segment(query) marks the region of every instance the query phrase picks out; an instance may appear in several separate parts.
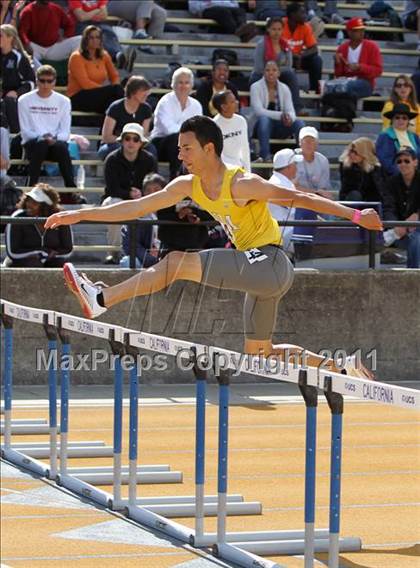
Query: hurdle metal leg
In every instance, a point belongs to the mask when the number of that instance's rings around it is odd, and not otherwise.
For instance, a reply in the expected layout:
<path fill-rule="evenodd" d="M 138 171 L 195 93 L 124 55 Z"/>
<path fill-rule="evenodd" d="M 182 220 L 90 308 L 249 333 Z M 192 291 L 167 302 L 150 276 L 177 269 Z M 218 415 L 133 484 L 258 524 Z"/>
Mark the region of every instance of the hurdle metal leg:
<path fill-rule="evenodd" d="M 48 341 L 48 359 L 49 363 L 48 374 L 49 404 L 49 422 L 50 436 L 49 447 L 50 461 L 49 478 L 55 480 L 57 476 L 58 470 L 57 462 L 58 460 L 58 454 L 57 437 L 58 433 L 57 424 L 57 369 L 55 364 L 58 360 L 57 339 L 57 329 L 48 320 L 48 314 L 44 318 L 44 328 Z"/>
<path fill-rule="evenodd" d="M 305 402 L 306 408 L 306 450 L 305 473 L 305 536 L 304 559 L 305 568 L 312 568 L 314 563 L 315 541 L 315 501 L 316 479 L 316 439 L 317 413 L 318 393 L 316 387 L 307 385 L 307 372 L 300 369 L 299 374 L 298 385 Z"/>
<path fill-rule="evenodd" d="M 12 423 L 12 405 L 13 371 L 13 319 L 1 313 L 1 319 L 4 330 L 4 383 L 3 387 L 4 391 L 4 450 L 8 450 L 11 449 Z"/>
<path fill-rule="evenodd" d="M 13 381 L 13 318 L 4 313 L 4 306 L 2 303 L 0 317 L 4 330 L 4 445 L 1 449 L 1 456 L 11 462 L 28 469 L 37 474 L 43 476 L 48 476 L 48 468 L 45 464 L 18 451 L 12 448 L 12 436 L 13 432 L 12 423 L 12 403 Z"/>
<path fill-rule="evenodd" d="M 129 412 L 129 505 L 134 506 L 136 503 L 137 489 L 137 469 L 138 447 L 138 377 L 140 372 L 140 368 L 137 364 L 137 357 L 140 352 L 136 349 L 131 348 L 126 351 L 131 354 L 134 358 L 133 364 L 129 374 L 129 397 L 130 401 Z"/>
<path fill-rule="evenodd" d="M 115 331 L 110 341 L 110 345 L 113 353 L 116 357 L 115 362 L 114 391 L 114 426 L 113 449 L 114 476 L 113 493 L 113 498 L 111 503 L 109 503 L 110 508 L 114 508 L 118 506 L 121 501 L 121 493 L 122 449 L 122 431 L 123 409 L 123 372 L 121 362 L 121 357 L 125 352 L 123 343 L 115 339 Z"/>
<path fill-rule="evenodd" d="M 331 441 L 330 476 L 330 510 L 329 523 L 330 527 L 329 546 L 328 564 L 329 568 L 339 568 L 339 555 L 340 549 L 339 545 L 341 492 L 341 465 L 342 443 L 342 423 L 344 407 L 343 395 L 332 392 L 330 383 L 327 383 L 328 386 L 325 394 L 331 413 Z"/>
<path fill-rule="evenodd" d="M 200 373 L 197 365 L 194 370 L 196 377 L 196 441 L 195 472 L 196 493 L 195 496 L 195 539 L 199 539 L 203 537 L 204 531 L 205 502 L 205 494 L 204 490 L 205 478 L 205 430 L 206 380 L 207 378 L 203 372 Z"/>

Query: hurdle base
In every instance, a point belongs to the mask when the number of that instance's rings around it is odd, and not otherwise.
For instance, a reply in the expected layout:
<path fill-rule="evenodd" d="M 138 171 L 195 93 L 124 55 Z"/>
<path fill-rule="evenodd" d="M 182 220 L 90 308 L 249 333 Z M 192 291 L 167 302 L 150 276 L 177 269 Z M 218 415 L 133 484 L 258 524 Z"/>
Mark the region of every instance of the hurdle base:
<path fill-rule="evenodd" d="M 181 524 L 169 520 L 162 516 L 142 507 L 132 506 L 134 505 L 128 505 L 126 509 L 126 516 L 130 519 L 135 521 L 138 523 L 159 531 L 169 536 L 182 541 L 189 544 L 193 530 Z"/>
<path fill-rule="evenodd" d="M 68 467 L 67 470 L 68 474 L 77 476 L 79 474 L 96 474 L 109 473 L 113 474 L 115 470 L 113 465 L 109 466 L 96 466 Z M 170 471 L 170 466 L 166 464 L 158 465 L 141 465 L 137 466 L 137 474 L 143 473 L 164 472 Z M 121 472 L 128 474 L 128 466 L 121 466 Z"/>
<path fill-rule="evenodd" d="M 157 514 L 165 517 L 172 518 L 195 517 L 196 512 L 196 508 L 195 504 L 184 503 L 182 504 L 143 505 L 144 508 Z M 226 514 L 236 516 L 255 515 L 260 515 L 262 511 L 262 505 L 258 502 L 249 502 L 237 503 L 227 503 L 226 508 Z M 213 517 L 217 516 L 218 510 L 218 503 L 204 503 L 204 513 L 205 517 Z"/>
<path fill-rule="evenodd" d="M 254 554 L 268 556 L 305 554 L 305 539 L 294 539 L 296 540 L 274 541 L 235 542 L 235 546 L 246 552 L 250 552 Z M 357 537 L 339 538 L 339 552 L 353 552 L 360 551 L 362 546 L 361 539 Z M 314 552 L 318 553 L 323 552 L 328 552 L 330 543 L 328 538 L 323 539 L 315 539 L 314 548 Z"/>
<path fill-rule="evenodd" d="M 1 447 L 1 456 L 8 461 L 14 464 L 29 470 L 43 477 L 49 477 L 49 466 L 39 461 L 11 448 Z"/>
<path fill-rule="evenodd" d="M 137 498 L 135 502 L 136 506 L 147 507 L 153 505 L 171 505 L 182 504 L 180 505 L 190 504 L 194 505 L 196 501 L 196 495 L 189 495 L 187 496 L 170 496 L 148 497 Z M 113 510 L 124 510 L 128 505 L 130 500 L 124 498 L 117 501 L 113 501 L 112 506 Z M 239 494 L 232 494 L 227 496 L 228 503 L 244 503 L 244 497 Z M 209 495 L 204 497 L 204 503 L 217 503 L 218 497 L 217 495 Z"/>
<path fill-rule="evenodd" d="M 286 568 L 286 566 L 260 557 L 250 552 L 238 548 L 229 544 L 224 543 L 214 544 L 212 551 L 215 557 L 232 562 L 244 568 L 254 568 L 257 566 L 260 568 Z"/>
<path fill-rule="evenodd" d="M 243 532 L 228 532 L 225 536 L 225 541 L 228 543 L 244 542 L 267 541 L 283 541 L 305 539 L 305 530 L 281 530 L 279 531 L 265 531 Z M 194 535 L 190 545 L 197 547 L 208 547 L 217 544 L 217 533 L 206 533 L 205 535 L 199 536 Z M 315 529 L 315 537 L 319 539 L 329 539 L 329 528 L 323 529 Z"/>
<path fill-rule="evenodd" d="M 157 484 L 182 483 L 182 472 L 178 471 L 165 471 L 161 472 L 137 472 L 136 479 L 137 484 Z M 95 473 L 73 473 L 81 481 L 94 485 L 114 485 L 114 472 L 112 468 L 109 472 Z M 129 473 L 127 469 L 121 473 L 121 484 L 129 484 Z"/>
<path fill-rule="evenodd" d="M 102 490 L 98 489 L 79 479 L 66 474 L 58 474 L 56 481 L 57 485 L 64 487 L 80 496 L 96 502 L 98 504 L 108 508 L 109 503 L 112 499 L 112 495 Z"/>

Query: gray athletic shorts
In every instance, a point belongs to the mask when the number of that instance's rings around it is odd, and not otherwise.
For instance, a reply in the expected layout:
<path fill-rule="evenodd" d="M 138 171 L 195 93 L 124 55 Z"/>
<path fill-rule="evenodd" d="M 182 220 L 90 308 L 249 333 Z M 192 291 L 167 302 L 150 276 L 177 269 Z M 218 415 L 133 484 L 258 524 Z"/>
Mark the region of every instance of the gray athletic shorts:
<path fill-rule="evenodd" d="M 247 339 L 258 340 L 267 340 L 271 339 L 275 326 L 279 300 L 289 289 L 293 282 L 294 274 L 292 264 L 282 249 L 275 245 L 268 245 L 255 249 L 240 251 L 233 249 L 214 249 L 199 251 L 203 272 L 202 284 L 221 289 L 242 291 L 246 293 L 243 313 L 245 334 Z"/>

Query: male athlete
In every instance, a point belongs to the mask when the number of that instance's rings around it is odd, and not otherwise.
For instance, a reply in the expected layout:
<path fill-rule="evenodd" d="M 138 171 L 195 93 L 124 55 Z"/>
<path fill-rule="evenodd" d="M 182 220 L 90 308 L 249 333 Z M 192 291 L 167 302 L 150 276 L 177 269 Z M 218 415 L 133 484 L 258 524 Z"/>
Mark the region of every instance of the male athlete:
<path fill-rule="evenodd" d="M 281 248 L 282 240 L 279 226 L 270 214 L 267 201 L 284 206 L 306 208 L 317 212 L 339 216 L 352 221 L 367 229 L 382 230 L 380 218 L 373 209 L 356 210 L 316 195 L 273 185 L 256 175 L 247 173 L 239 168 L 228 169 L 221 160 L 223 138 L 220 128 L 210 119 L 203 116 L 195 116 L 185 121 L 181 127 L 179 137 L 179 156 L 189 173 L 173 180 L 162 190 L 151 195 L 109 206 L 56 213 L 47 219 L 45 227 L 50 229 L 87 220 L 108 222 L 133 220 L 155 211 L 175 204 L 188 196 L 220 222 L 236 248 L 232 249 L 213 249 L 187 253 L 175 251 L 170 253 L 159 263 L 114 286 L 101 289 L 79 274 L 71 264 L 64 265 L 64 275 L 67 283 L 78 299 L 86 317 L 95 318 L 112 306 L 136 296 L 148 295 L 163 289 L 178 280 L 187 280 L 223 289 L 245 291 L 244 314 L 245 339 L 244 352 L 250 354 L 277 355 L 284 359 L 286 353 L 292 356 L 304 351 L 302 347 L 285 344 L 273 346 L 272 336 L 275 325 L 279 300 L 289 290 L 293 280 L 293 267 Z M 319 355 L 305 351 L 308 365 L 318 366 L 323 360 Z M 359 376 L 366 377 L 366 371 L 362 369 Z"/>

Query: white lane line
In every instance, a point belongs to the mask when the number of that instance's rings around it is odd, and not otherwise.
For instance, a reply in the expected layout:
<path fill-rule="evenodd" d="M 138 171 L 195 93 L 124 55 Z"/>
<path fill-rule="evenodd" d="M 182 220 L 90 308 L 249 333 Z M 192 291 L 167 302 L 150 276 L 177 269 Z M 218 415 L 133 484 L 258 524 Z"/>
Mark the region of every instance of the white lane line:
<path fill-rule="evenodd" d="M 156 551 L 148 553 L 139 551 L 135 553 L 107 554 L 78 555 L 56 556 L 47 556 L 49 557 L 42 556 L 38 557 L 30 556 L 4 557 L 2 558 L 6 561 L 44 561 L 42 562 L 51 561 L 64 561 L 81 560 L 101 558 L 107 559 L 112 558 L 138 558 L 145 557 L 184 556 L 189 553 L 186 551 L 177 552 L 175 549 L 173 552 L 156 552 Z"/>
<path fill-rule="evenodd" d="M 105 516 L 99 511 L 87 511 L 83 514 L 78 513 L 72 514 L 67 514 L 57 515 L 53 514 L 37 515 L 1 515 L 2 522 L 6 520 L 20 520 L 43 519 L 50 519 L 73 518 L 84 518 L 90 516 Z"/>

